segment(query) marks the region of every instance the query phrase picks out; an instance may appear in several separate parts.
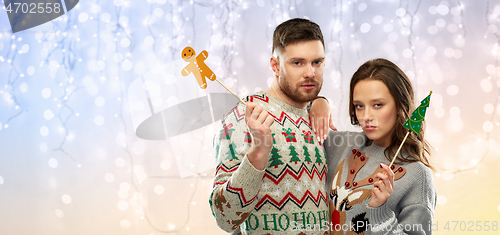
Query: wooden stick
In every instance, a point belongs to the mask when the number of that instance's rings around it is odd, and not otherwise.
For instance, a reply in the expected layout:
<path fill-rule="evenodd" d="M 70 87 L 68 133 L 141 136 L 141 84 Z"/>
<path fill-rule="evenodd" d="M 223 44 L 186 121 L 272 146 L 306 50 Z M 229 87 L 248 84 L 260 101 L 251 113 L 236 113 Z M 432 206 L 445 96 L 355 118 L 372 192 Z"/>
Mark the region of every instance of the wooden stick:
<path fill-rule="evenodd" d="M 217 81 L 225 88 L 237 98 L 244 104 L 246 105 L 246 102 L 245 102 L 234 93 L 220 81 L 216 78 Z"/>
<path fill-rule="evenodd" d="M 393 159 L 390 164 L 389 167 L 390 169 L 393 164 L 403 145 L 408 136 L 410 132 L 411 131 L 408 131 L 397 151 L 393 158 Z"/>

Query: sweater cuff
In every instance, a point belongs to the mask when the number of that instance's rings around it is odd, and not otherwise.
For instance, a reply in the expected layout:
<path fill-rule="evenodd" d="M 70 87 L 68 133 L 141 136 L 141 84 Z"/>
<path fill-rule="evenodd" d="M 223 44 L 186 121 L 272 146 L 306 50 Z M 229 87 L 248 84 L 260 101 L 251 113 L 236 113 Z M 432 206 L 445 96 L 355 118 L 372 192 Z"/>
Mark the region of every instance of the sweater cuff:
<path fill-rule="evenodd" d="M 372 207 L 367 206 L 367 213 L 370 223 L 373 227 L 380 226 L 385 229 L 388 225 L 392 225 L 395 221 L 395 215 L 393 211 L 388 207 L 387 202 L 385 203 L 379 207 L 374 208 Z"/>
<path fill-rule="evenodd" d="M 241 196 L 246 199 L 247 202 L 254 198 L 260 190 L 265 172 L 265 170 L 257 170 L 250 162 L 245 155 L 239 167 L 234 174 L 230 183 L 233 189 L 240 189 Z"/>
<path fill-rule="evenodd" d="M 319 98 L 320 98 L 324 99 L 329 103 L 327 98 L 322 96 L 317 96 L 317 97 L 313 99 L 315 100 Z"/>
<path fill-rule="evenodd" d="M 246 170 L 250 171 L 247 173 L 252 174 L 261 174 L 261 177 L 263 177 L 265 172 L 265 168 L 264 170 L 260 170 L 256 169 L 253 165 L 248 159 L 246 153 L 241 163 L 240 168 L 241 166 L 245 166 L 245 168 L 249 168 Z"/>

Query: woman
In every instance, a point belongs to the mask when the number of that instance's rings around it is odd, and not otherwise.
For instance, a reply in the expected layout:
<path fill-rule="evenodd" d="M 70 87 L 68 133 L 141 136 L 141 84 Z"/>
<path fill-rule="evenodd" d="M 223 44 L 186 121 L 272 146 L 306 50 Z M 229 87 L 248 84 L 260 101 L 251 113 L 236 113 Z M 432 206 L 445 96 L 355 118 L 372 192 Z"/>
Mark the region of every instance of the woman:
<path fill-rule="evenodd" d="M 393 63 L 384 59 L 375 59 L 364 63 L 354 74 L 350 83 L 349 113 L 352 125 L 362 126 L 363 133 L 347 132 L 330 132 L 325 142 L 325 150 L 328 157 L 329 167 L 327 185 L 330 197 L 330 214 L 332 234 L 431 234 L 436 198 L 436 192 L 428 159 L 429 146 L 424 139 L 423 131 L 418 134 L 411 132 L 391 169 L 388 166 L 408 129 L 402 126 L 415 108 L 414 92 L 411 84 L 404 72 Z M 311 106 L 311 118 L 315 120 L 314 114 L 319 110 L 330 109 L 325 99 L 316 99 Z"/>

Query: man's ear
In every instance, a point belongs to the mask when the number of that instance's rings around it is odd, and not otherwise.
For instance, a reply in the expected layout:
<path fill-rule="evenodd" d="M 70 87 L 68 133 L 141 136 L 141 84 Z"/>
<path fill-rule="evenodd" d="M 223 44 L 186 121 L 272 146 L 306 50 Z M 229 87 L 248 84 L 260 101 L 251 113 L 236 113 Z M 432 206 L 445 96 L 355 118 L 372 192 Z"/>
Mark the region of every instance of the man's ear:
<path fill-rule="evenodd" d="M 276 75 L 277 76 L 279 77 L 279 71 L 280 73 L 279 69 L 280 67 L 279 65 L 279 61 L 278 57 L 273 56 L 270 60 L 270 64 L 271 68 Z"/>

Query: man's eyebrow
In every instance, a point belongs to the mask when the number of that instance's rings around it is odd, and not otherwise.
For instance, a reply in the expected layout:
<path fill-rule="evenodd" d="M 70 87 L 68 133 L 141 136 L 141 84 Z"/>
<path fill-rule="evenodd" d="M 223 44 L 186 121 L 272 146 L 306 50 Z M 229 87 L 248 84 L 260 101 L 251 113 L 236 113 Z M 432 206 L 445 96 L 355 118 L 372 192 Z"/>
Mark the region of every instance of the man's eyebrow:
<path fill-rule="evenodd" d="M 306 59 L 299 57 L 292 57 L 294 58 L 290 58 L 289 61 L 303 61 Z M 325 57 L 317 57 L 319 58 L 315 58 L 314 61 L 320 60 L 323 61 L 325 60 Z"/>

